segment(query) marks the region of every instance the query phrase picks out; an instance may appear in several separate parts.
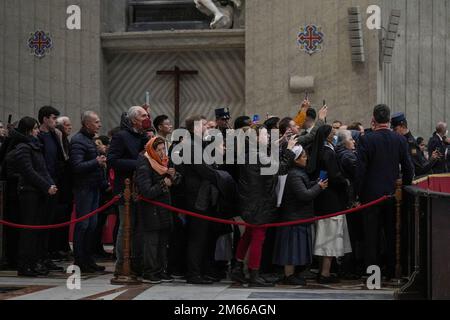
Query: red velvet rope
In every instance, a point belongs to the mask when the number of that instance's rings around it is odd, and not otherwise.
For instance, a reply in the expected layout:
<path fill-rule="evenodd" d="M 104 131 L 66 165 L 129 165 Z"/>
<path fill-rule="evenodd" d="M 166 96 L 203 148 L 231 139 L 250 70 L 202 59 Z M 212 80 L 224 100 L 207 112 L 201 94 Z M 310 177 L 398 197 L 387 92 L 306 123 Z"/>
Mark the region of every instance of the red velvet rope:
<path fill-rule="evenodd" d="M 383 202 L 390 198 L 390 196 L 384 196 L 379 199 L 357 207 L 336 213 L 314 218 L 304 219 L 288 222 L 259 225 L 254 225 L 244 222 L 240 222 L 211 217 L 181 209 L 162 203 L 158 202 L 139 196 L 138 200 L 164 208 L 170 211 L 213 222 L 231 225 L 239 225 L 251 228 L 262 228 L 281 227 L 312 223 L 317 221 L 358 212 Z M 8 222 L 9 221 L 0 220 L 0 224 L 13 228 L 34 230 L 55 229 L 66 227 L 86 220 L 95 215 L 100 213 L 115 204 L 120 200 L 121 196 L 116 196 L 111 201 L 92 212 L 80 218 L 63 223 L 51 225 L 33 226 L 35 225 L 25 225 Z"/>
<path fill-rule="evenodd" d="M 51 229 L 56 229 L 65 227 L 81 222 L 90 218 L 95 215 L 100 213 L 110 207 L 116 203 L 120 200 L 121 196 L 116 196 L 110 201 L 101 207 L 90 213 L 80 218 L 63 223 L 51 225 L 44 225 L 40 226 L 34 225 L 24 225 L 8 222 L 9 221 L 0 220 L 0 224 L 13 228 L 22 229 L 38 230 Z"/>
<path fill-rule="evenodd" d="M 289 222 L 267 224 L 261 225 L 254 225 L 244 222 L 240 222 L 234 221 L 211 217 L 192 212 L 174 207 L 163 203 L 158 202 L 139 196 L 138 200 L 160 207 L 164 208 L 170 211 L 213 222 L 231 225 L 239 225 L 251 228 L 261 228 L 282 227 L 310 223 L 343 215 L 345 215 L 361 211 L 365 209 L 376 205 L 385 201 L 392 196 L 384 196 L 379 199 L 363 205 L 357 207 L 336 213 L 318 217 L 293 221 Z"/>

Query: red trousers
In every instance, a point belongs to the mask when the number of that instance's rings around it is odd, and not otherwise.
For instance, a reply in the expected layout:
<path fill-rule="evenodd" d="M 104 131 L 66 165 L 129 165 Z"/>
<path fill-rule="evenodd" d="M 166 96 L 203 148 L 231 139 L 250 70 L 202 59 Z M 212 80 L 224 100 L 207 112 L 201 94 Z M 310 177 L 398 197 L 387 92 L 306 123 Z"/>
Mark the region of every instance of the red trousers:
<path fill-rule="evenodd" d="M 263 245 L 264 243 L 267 228 L 246 228 L 246 230 L 239 242 L 237 250 L 236 257 L 239 261 L 243 261 L 249 252 L 248 261 L 248 266 L 250 270 L 259 270 L 261 261 Z"/>

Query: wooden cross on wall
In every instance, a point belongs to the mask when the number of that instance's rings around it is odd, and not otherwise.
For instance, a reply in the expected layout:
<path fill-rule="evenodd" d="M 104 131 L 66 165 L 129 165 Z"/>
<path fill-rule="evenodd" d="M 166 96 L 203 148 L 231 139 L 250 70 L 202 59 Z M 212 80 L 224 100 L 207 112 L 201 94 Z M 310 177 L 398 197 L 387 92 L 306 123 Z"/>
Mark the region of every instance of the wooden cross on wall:
<path fill-rule="evenodd" d="M 181 76 L 186 75 L 198 75 L 198 71 L 194 70 L 182 70 L 177 66 L 175 66 L 174 70 L 165 70 L 157 71 L 157 75 L 169 75 L 174 76 L 175 80 L 175 129 L 179 128 L 180 122 L 180 84 Z"/>

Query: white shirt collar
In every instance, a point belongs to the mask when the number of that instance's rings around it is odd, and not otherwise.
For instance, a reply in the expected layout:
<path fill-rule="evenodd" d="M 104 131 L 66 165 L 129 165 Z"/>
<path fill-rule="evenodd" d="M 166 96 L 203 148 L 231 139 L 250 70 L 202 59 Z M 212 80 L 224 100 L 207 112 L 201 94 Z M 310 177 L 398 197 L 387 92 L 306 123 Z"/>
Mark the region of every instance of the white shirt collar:
<path fill-rule="evenodd" d="M 327 141 L 325 141 L 325 146 L 333 150 L 334 152 L 335 150 L 335 149 L 333 145 Z"/>

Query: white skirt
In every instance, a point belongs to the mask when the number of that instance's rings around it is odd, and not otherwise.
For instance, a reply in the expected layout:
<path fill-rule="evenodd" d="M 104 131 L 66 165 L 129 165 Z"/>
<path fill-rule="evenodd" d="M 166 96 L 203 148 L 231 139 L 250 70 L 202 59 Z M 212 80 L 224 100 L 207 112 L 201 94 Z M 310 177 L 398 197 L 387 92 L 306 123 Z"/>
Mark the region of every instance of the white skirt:
<path fill-rule="evenodd" d="M 314 254 L 318 256 L 333 257 L 341 257 L 348 253 L 351 253 L 352 251 L 346 218 L 345 216 L 340 216 L 323 220 L 319 220 L 316 224 L 316 232 Z"/>

